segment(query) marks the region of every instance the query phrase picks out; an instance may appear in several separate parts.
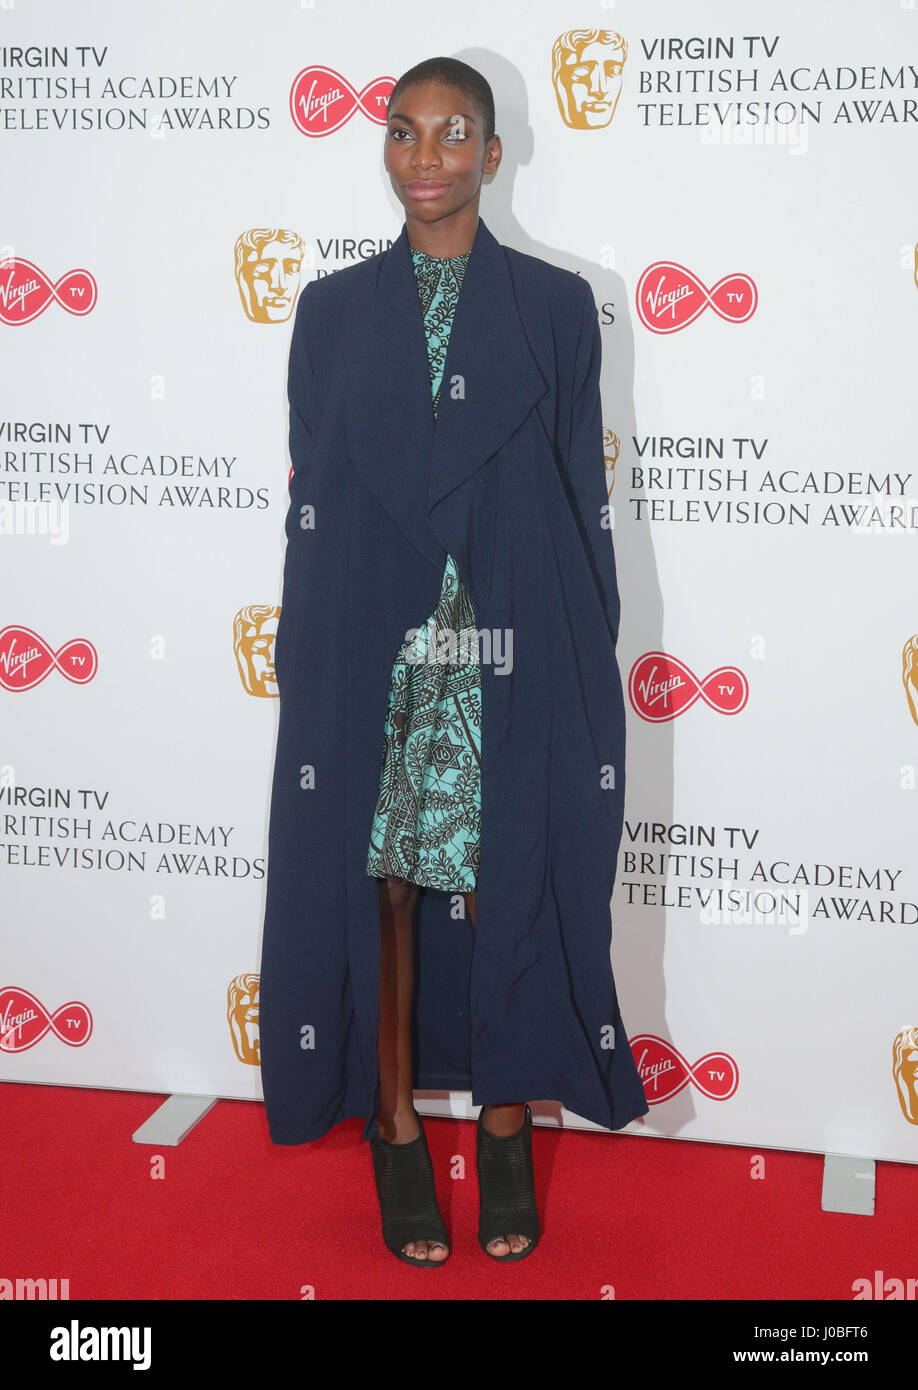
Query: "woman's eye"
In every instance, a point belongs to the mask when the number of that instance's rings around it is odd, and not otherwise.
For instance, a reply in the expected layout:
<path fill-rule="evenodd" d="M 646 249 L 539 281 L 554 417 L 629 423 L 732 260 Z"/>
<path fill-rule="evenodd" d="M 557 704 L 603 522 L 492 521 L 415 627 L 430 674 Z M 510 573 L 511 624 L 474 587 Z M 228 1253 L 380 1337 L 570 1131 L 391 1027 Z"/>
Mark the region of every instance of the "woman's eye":
<path fill-rule="evenodd" d="M 457 129 L 448 132 L 443 138 L 450 142 L 458 142 L 467 140 L 469 138 L 468 133 Z M 410 137 L 412 133 L 405 129 L 397 127 L 392 129 L 388 132 L 390 138 L 394 140 L 398 143 L 404 143 L 405 141 L 397 138 L 403 136 Z"/>

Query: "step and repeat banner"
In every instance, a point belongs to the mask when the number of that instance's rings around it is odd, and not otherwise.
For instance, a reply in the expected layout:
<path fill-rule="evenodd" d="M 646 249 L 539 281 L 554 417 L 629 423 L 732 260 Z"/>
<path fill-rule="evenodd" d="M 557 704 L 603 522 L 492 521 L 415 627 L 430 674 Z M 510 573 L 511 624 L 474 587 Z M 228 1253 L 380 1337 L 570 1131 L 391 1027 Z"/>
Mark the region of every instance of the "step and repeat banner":
<path fill-rule="evenodd" d="M 480 213 L 501 242 L 586 276 L 600 312 L 608 499 L 623 603 L 619 655 L 628 711 L 627 805 L 612 912 L 612 957 L 624 1016 L 651 1108 L 628 1132 L 909 1160 L 918 1159 L 918 608 L 915 344 L 918 325 L 918 14 L 912 2 L 746 0 L 430 5 L 413 0 L 382 8 L 363 0 L 126 3 L 0 2 L 0 340 L 0 711 L 0 1079 L 260 1099 L 258 983 L 277 696 L 273 664 L 288 497 L 286 366 L 295 307 L 304 285 L 388 248 L 404 222 L 382 163 L 386 99 L 398 75 L 424 58 L 445 53 L 480 69 L 494 89 L 504 161 L 482 192 Z M 473 1114 L 468 1094 L 419 1099 L 424 1113 Z"/>

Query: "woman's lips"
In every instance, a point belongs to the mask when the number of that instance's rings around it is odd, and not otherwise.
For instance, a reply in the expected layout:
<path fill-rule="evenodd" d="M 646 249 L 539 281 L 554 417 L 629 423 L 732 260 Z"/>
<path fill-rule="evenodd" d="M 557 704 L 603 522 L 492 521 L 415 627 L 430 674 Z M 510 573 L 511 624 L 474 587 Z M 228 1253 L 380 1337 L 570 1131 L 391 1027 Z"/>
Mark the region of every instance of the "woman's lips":
<path fill-rule="evenodd" d="M 448 190 L 450 185 L 433 181 L 416 181 L 406 185 L 406 191 L 410 197 L 420 200 L 427 200 L 439 197 Z"/>

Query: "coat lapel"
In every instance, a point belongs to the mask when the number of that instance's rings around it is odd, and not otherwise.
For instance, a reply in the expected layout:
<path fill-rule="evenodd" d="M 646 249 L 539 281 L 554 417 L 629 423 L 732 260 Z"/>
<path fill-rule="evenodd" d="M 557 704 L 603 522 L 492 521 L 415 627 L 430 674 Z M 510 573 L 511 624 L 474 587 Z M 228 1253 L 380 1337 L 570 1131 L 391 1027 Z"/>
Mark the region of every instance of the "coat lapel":
<path fill-rule="evenodd" d="M 548 388 L 530 348 L 521 322 L 504 251 L 480 218 L 453 319 L 436 422 L 433 417 L 426 341 L 406 226 L 382 257 L 375 295 L 365 325 L 364 341 L 349 393 L 347 439 L 351 462 L 381 505 L 417 549 L 437 566 L 442 566 L 450 539 L 438 537 L 436 511 L 440 502 L 484 465 L 516 430 Z"/>

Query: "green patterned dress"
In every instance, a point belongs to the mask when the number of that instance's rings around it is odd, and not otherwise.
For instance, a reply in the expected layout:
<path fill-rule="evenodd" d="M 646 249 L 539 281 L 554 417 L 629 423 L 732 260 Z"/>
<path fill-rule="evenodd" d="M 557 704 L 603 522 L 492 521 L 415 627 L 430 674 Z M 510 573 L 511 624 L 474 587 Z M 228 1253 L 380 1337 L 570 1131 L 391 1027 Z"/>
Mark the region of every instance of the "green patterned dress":
<path fill-rule="evenodd" d="M 397 652 L 391 676 L 378 799 L 371 831 L 367 871 L 373 877 L 395 876 L 412 883 L 445 891 L 473 891 L 477 882 L 481 817 L 480 780 L 481 718 L 481 688 L 474 612 L 452 556 L 447 555 L 440 598 L 434 611 Z M 433 411 L 436 417 L 452 319 L 470 253 L 449 259 L 411 250 L 428 347 Z"/>

